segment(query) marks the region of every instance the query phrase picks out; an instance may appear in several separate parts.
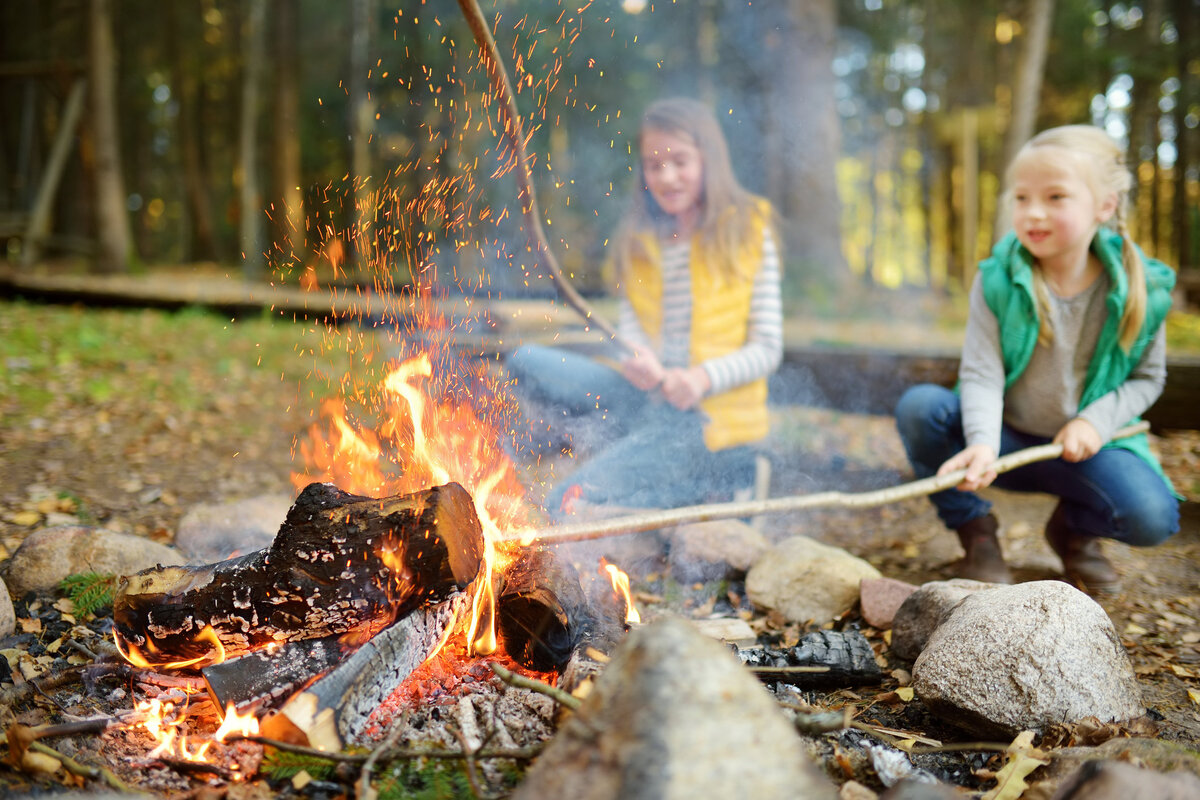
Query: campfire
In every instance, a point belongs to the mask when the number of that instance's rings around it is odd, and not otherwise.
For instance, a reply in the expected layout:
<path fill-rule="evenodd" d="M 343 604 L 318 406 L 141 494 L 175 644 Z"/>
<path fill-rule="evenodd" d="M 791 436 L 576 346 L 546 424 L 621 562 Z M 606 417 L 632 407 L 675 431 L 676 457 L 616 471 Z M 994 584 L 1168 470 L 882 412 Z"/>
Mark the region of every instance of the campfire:
<path fill-rule="evenodd" d="M 185 676 L 185 691 L 140 702 L 135 715 L 157 744 L 150 756 L 203 762 L 212 742 L 233 731 L 334 751 L 386 736 L 407 706 L 454 697 L 494 680 L 489 664 L 552 683 L 574 681 L 589 646 L 604 652 L 636 617 L 627 576 L 614 564 L 603 562 L 583 576 L 547 547 L 521 543 L 523 532 L 533 532 L 536 513 L 503 446 L 505 421 L 512 418 L 500 388 L 481 370 L 452 370 L 447 359 L 422 352 L 397 362 L 376 386 L 327 401 L 299 451 L 306 465 L 292 477 L 301 490 L 269 548 L 209 565 L 155 568 L 125 579 L 114 603 L 114 635 L 119 652 L 131 664 L 149 673 Z M 183 728 L 196 695 L 210 699 L 224 721 L 208 741 L 188 740 Z M 369 410 L 378 422 L 366 425 Z"/>

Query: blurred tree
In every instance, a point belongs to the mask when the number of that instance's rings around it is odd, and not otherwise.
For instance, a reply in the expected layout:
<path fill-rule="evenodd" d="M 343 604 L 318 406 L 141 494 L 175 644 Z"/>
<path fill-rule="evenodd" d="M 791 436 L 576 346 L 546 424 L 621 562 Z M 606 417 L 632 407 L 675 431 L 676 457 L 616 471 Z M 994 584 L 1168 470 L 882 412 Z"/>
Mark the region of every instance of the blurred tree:
<path fill-rule="evenodd" d="M 198 91 L 201 74 L 193 65 L 199 60 L 192 54 L 204 43 L 189 37 L 186 41 L 181 30 L 180 11 L 193 11 L 192 6 L 168 3 L 163 6 L 165 14 L 167 53 L 170 60 L 170 82 L 178 109 L 175 133 L 177 138 L 187 227 L 191 234 L 187 240 L 188 246 L 181 255 L 184 261 L 216 261 L 219 253 L 213 219 L 211 195 L 208 176 L 203 163 Z M 194 31 L 196 26 L 188 25 L 188 31 Z"/>
<path fill-rule="evenodd" d="M 240 120 L 239 155 L 240 200 L 239 231 L 244 275 L 248 278 L 260 278 L 263 269 L 262 208 L 259 185 L 258 130 L 259 104 L 263 70 L 266 18 L 266 0 L 249 0 L 249 12 L 243 42 L 243 78 Z"/>
<path fill-rule="evenodd" d="M 94 263 L 97 270 L 104 273 L 126 272 L 131 254 L 131 240 L 126 209 L 126 201 L 118 131 L 117 58 L 113 35 L 113 0 L 89 0 L 88 33 L 89 79 L 91 92 L 90 125 L 95 156 L 94 172 L 97 249 Z"/>
<path fill-rule="evenodd" d="M 273 123 L 271 127 L 273 164 L 273 188 L 270 194 L 271 200 L 274 241 L 284 261 L 304 263 L 306 259 L 304 207 L 302 190 L 300 139 L 299 79 L 300 63 L 299 55 L 300 9 L 299 0 L 273 0 L 272 12 L 274 28 L 271 40 L 274 86 Z"/>

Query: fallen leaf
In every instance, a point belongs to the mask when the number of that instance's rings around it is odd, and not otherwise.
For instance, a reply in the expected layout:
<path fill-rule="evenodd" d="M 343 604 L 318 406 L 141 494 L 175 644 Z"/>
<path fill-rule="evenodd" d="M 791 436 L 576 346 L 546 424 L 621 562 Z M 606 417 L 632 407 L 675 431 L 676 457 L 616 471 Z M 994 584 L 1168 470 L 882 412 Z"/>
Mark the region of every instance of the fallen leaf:
<path fill-rule="evenodd" d="M 8 516 L 9 521 L 16 525 L 21 526 L 30 527 L 35 525 L 41 520 L 42 515 L 36 511 L 18 511 Z"/>
<path fill-rule="evenodd" d="M 40 618 L 19 618 L 16 622 L 22 633 L 40 633 L 42 630 L 42 623 Z"/>
<path fill-rule="evenodd" d="M 1193 689 L 1188 689 L 1187 692 L 1188 696 L 1192 701 L 1195 705 L 1200 705 L 1200 691 Z"/>
<path fill-rule="evenodd" d="M 1024 779 L 1039 767 L 1048 764 L 1049 760 L 1042 751 L 1032 746 L 1034 731 L 1022 731 L 1007 748 L 1008 757 L 1006 763 L 997 774 L 997 786 L 983 796 L 983 800 L 1018 800 L 1030 785 Z"/>
<path fill-rule="evenodd" d="M 910 702 L 914 696 L 914 691 L 912 687 L 906 687 L 896 688 L 895 693 L 903 702 Z"/>
<path fill-rule="evenodd" d="M 1149 631 L 1136 623 L 1132 622 L 1128 623 L 1123 632 L 1125 635 L 1136 636 L 1143 636 L 1149 634 Z"/>

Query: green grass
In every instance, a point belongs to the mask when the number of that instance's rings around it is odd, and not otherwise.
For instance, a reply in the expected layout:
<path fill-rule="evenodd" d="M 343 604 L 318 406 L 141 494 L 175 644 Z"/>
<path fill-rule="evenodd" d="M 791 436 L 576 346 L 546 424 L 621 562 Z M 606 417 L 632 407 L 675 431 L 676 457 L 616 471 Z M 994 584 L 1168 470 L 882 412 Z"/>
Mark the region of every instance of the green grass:
<path fill-rule="evenodd" d="M 5 426 L 25 424 L 68 406 L 85 406 L 96 410 L 152 407 L 193 410 L 219 403 L 221 394 L 253 392 L 283 381 L 302 397 L 329 395 L 329 385 L 347 371 L 350 356 L 336 348 L 329 348 L 323 328 L 265 317 L 233 320 L 195 308 L 180 311 L 92 309 L 7 302 L 0 304 L 0 404 Z"/>

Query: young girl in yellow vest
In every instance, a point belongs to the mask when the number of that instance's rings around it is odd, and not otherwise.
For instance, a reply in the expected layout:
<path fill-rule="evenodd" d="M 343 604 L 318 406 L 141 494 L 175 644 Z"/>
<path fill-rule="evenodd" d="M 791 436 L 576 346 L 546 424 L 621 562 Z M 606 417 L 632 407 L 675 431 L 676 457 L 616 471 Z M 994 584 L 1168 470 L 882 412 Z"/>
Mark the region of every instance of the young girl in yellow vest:
<path fill-rule="evenodd" d="M 1111 442 L 1112 433 L 1138 418 L 1160 395 L 1166 379 L 1164 324 L 1174 280 L 1172 269 L 1140 252 L 1125 227 L 1127 198 L 1132 181 L 1118 145 L 1101 128 L 1074 124 L 1044 131 L 1021 148 L 1007 174 L 1014 228 L 981 264 L 972 289 L 957 392 L 929 385 L 913 387 L 901 399 L 896 412 L 899 432 L 918 476 L 967 469 L 961 486 L 931 496 L 942 522 L 957 533 L 966 554 L 956 570 L 961 577 L 1005 583 L 1012 580 L 997 540 L 998 520 L 975 491 L 992 483 L 1008 490 L 1049 493 L 1061 498 L 1044 531 L 1049 544 L 1061 559 L 1068 580 L 1096 594 L 1119 589 L 1119 575 L 1100 549 L 1100 539 L 1111 538 L 1136 546 L 1156 545 L 1179 530 L 1179 502 L 1148 445 L 1145 434 Z M 1063 445 L 1062 458 L 1030 465 L 997 476 L 990 468 L 997 455 L 1052 441 Z"/>
<path fill-rule="evenodd" d="M 614 367 L 564 350 L 533 346 L 517 349 L 506 364 L 519 394 L 544 410 L 544 420 L 534 420 L 533 446 L 548 444 L 565 431 L 578 451 L 584 437 L 595 453 L 549 491 L 545 505 L 553 514 L 569 513 L 577 502 L 638 507 L 674 507 L 721 498 L 753 482 L 754 445 L 768 434 L 767 376 L 777 368 L 783 352 L 779 261 L 768 203 L 745 190 L 734 176 L 726 142 L 714 114 L 703 104 L 682 97 L 656 101 L 644 112 L 637 140 L 636 183 L 628 209 L 614 241 L 620 297 L 618 332 L 625 343 Z"/>

